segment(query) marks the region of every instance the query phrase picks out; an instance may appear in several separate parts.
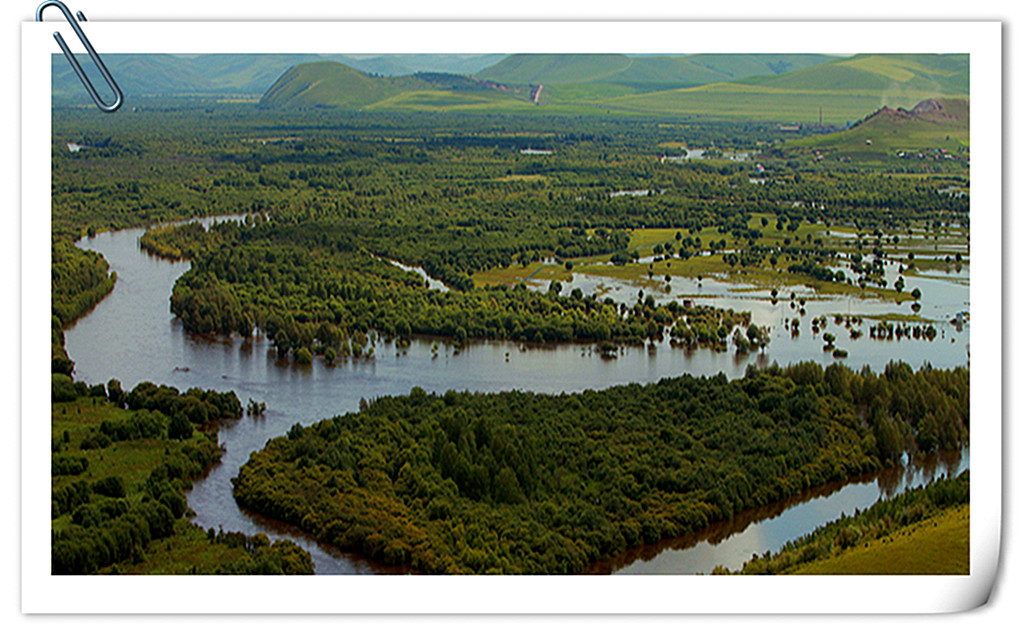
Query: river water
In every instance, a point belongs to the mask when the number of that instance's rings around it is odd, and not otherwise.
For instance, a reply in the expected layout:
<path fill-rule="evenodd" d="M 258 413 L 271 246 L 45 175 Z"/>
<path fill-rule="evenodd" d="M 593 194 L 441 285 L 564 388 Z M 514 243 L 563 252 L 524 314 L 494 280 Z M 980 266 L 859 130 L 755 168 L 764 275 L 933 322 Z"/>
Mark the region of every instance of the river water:
<path fill-rule="evenodd" d="M 310 551 L 318 574 L 378 573 L 390 570 L 321 544 L 299 530 L 239 508 L 233 499 L 230 480 L 251 454 L 296 423 L 308 424 L 357 409 L 361 398 L 408 393 L 414 385 L 435 393 L 451 389 L 489 392 L 514 389 L 548 393 L 569 392 L 633 382 L 648 382 L 681 374 L 742 376 L 749 364 L 787 363 L 809 359 L 824 364 L 834 361 L 808 327 L 814 315 L 911 313 L 908 307 L 869 301 L 808 297 L 801 335 L 793 337 L 783 329 L 784 321 L 799 315 L 786 300 L 772 304 L 765 295 L 731 289 L 722 297 L 697 301 L 751 311 L 755 322 L 772 327 L 773 339 L 767 352 L 745 355 L 676 349 L 665 343 L 648 347 L 627 347 L 613 360 L 604 359 L 588 345 L 530 346 L 501 342 L 475 342 L 459 351 L 448 343 L 415 338 L 408 349 L 397 349 L 393 343 L 376 342 L 376 358 L 328 366 L 319 359 L 307 367 L 276 359 L 271 343 L 259 336 L 251 339 L 198 337 L 187 334 L 168 310 L 172 283 L 191 266 L 187 262 L 170 262 L 150 256 L 139 248 L 140 228 L 83 238 L 77 245 L 102 253 L 118 276 L 114 291 L 66 332 L 66 349 L 75 363 L 75 378 L 92 384 L 118 378 L 127 389 L 144 380 L 185 389 L 194 386 L 235 392 L 244 405 L 250 398 L 267 404 L 266 415 L 229 422 L 220 428 L 220 440 L 226 450 L 222 462 L 196 483 L 187 498 L 198 526 L 291 538 Z M 597 563 L 592 572 L 653 573 L 707 573 L 719 564 L 735 569 L 752 554 L 774 549 L 824 523 L 938 475 L 958 473 L 969 466 L 969 452 L 934 463 L 890 471 L 862 482 L 820 489 L 784 503 L 752 511 L 694 536 L 632 551 L 610 563 Z M 969 326 L 958 332 L 946 319 L 969 308 L 969 289 L 958 279 L 928 278 L 921 315 L 939 320 L 940 336 L 931 342 L 907 339 L 896 341 L 850 340 L 844 327 L 828 326 L 850 355 L 844 362 L 854 368 L 867 364 L 879 371 L 890 359 L 902 359 L 917 367 L 926 362 L 942 368 L 968 363 Z M 659 299 L 699 296 L 691 281 L 672 280 L 673 289 L 647 289 Z M 622 301 L 635 299 L 638 289 L 610 280 L 606 292 Z"/>

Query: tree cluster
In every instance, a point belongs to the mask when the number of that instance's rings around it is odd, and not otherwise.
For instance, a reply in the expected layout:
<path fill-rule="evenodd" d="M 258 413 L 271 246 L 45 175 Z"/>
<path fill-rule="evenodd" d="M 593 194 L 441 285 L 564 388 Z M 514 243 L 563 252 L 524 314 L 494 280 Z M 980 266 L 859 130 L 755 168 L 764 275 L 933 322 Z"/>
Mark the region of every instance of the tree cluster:
<path fill-rule="evenodd" d="M 874 470 L 902 449 L 960 446 L 968 430 L 968 371 L 911 370 L 895 363 L 881 374 L 806 363 L 754 372 L 744 379 L 678 377 L 654 383 L 551 396 L 517 392 L 492 394 L 448 393 L 433 396 L 418 388 L 405 397 L 381 397 L 356 413 L 325 420 L 307 428 L 297 425 L 250 458 L 234 481 L 236 499 L 248 508 L 302 527 L 323 540 L 384 562 L 432 573 L 569 573 L 634 546 L 689 533 L 742 510 L 779 500 L 813 486 Z M 894 419 L 906 424 L 893 435 Z M 942 420 L 930 421 L 932 407 Z"/>

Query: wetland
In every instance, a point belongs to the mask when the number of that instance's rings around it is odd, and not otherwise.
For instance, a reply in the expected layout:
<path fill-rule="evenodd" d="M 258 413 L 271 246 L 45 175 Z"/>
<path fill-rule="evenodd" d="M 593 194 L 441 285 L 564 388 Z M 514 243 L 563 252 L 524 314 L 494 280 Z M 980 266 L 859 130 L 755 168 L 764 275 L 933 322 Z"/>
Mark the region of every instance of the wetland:
<path fill-rule="evenodd" d="M 731 569 L 873 502 L 969 468 L 970 273 L 968 172 L 960 161 L 916 166 L 916 179 L 891 179 L 898 156 L 856 165 L 787 145 L 772 125 L 732 121 L 687 123 L 688 147 L 730 147 L 730 153 L 688 151 L 686 161 L 663 160 L 665 144 L 678 143 L 679 129 L 640 119 L 382 113 L 264 110 L 248 104 L 179 103 L 134 114 L 117 128 L 91 113 L 57 109 L 54 116 L 54 282 L 53 371 L 97 399 L 114 378 L 126 391 L 147 381 L 186 393 L 198 387 L 254 406 L 209 423 L 193 418 L 194 431 L 220 448 L 199 473 L 176 481 L 188 501 L 178 520 L 208 533 L 212 550 L 224 534 L 256 555 L 267 572 L 302 571 L 290 544 L 308 552 L 315 573 L 710 573 L 722 565 Z M 149 500 L 155 487 L 128 481 L 129 499 Z M 76 524 L 70 508 L 53 520 L 57 529 Z M 87 505 L 106 505 L 106 495 L 96 490 Z M 77 449 L 56 442 L 54 456 Z"/>

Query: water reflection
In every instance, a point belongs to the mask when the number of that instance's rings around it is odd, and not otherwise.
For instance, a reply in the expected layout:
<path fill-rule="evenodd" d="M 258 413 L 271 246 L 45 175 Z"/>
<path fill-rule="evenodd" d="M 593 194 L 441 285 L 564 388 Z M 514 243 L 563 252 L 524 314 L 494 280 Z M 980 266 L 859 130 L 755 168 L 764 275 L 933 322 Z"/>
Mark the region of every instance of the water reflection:
<path fill-rule="evenodd" d="M 913 462 L 852 479 L 844 484 L 830 484 L 817 487 L 780 502 L 739 513 L 730 520 L 716 523 L 694 534 L 630 550 L 613 559 L 594 564 L 584 573 L 597 574 L 617 573 L 626 574 L 707 574 L 720 565 L 735 571 L 753 556 L 778 551 L 788 542 L 840 517 L 868 507 L 879 500 L 886 499 L 943 476 L 960 474 L 969 467 L 969 448 L 960 452 L 936 453 L 916 458 Z"/>

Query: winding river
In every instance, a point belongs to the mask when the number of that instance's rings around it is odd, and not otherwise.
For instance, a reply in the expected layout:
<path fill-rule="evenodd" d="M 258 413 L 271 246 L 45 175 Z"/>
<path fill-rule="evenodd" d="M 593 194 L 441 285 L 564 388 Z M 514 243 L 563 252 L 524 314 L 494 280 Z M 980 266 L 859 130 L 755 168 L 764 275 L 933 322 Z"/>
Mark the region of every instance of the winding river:
<path fill-rule="evenodd" d="M 569 392 L 633 382 L 648 382 L 681 374 L 742 376 L 748 365 L 784 364 L 807 359 L 826 364 L 834 361 L 808 326 L 813 315 L 860 314 L 911 313 L 908 307 L 863 300 L 809 298 L 802 333 L 795 337 L 783 330 L 784 320 L 799 315 L 785 300 L 772 305 L 764 295 L 729 287 L 724 297 L 697 300 L 752 312 L 755 323 L 772 326 L 773 339 L 767 353 L 745 355 L 676 349 L 667 344 L 625 348 L 615 360 L 605 360 L 588 345 L 531 346 L 493 341 L 473 343 L 459 352 L 443 340 L 435 353 L 433 340 L 416 339 L 408 349 L 397 349 L 392 343 L 376 342 L 376 358 L 327 366 L 318 359 L 304 367 L 275 359 L 271 344 L 261 336 L 251 339 L 198 337 L 187 334 L 169 312 L 169 297 L 175 280 L 190 267 L 187 262 L 170 262 L 150 256 L 139 248 L 140 228 L 84 237 L 77 246 L 102 253 L 118 276 L 114 291 L 66 333 L 66 349 L 75 363 L 75 378 L 92 384 L 118 378 L 126 388 L 147 380 L 184 389 L 194 386 L 236 392 L 243 404 L 250 399 L 267 403 L 266 415 L 229 422 L 221 427 L 219 439 L 226 450 L 223 460 L 195 485 L 187 497 L 197 525 L 290 538 L 311 552 L 317 574 L 389 573 L 393 571 L 320 543 L 300 530 L 239 508 L 233 499 L 230 480 L 252 453 L 296 423 L 308 424 L 341 413 L 357 410 L 361 398 L 407 393 L 415 386 L 440 393 L 447 390 Z M 861 481 L 821 488 L 781 503 L 750 511 L 691 536 L 630 551 L 615 560 L 594 565 L 592 573 L 708 573 L 719 564 L 735 569 L 753 554 L 773 550 L 831 520 L 940 475 L 957 474 L 969 466 L 969 450 L 954 456 L 932 457 L 927 463 L 891 469 Z M 845 328 L 829 327 L 850 355 L 844 362 L 854 368 L 867 364 L 879 371 L 890 359 L 902 359 L 917 367 L 925 363 L 944 368 L 968 363 L 969 324 L 957 331 L 947 320 L 957 312 L 969 310 L 969 289 L 961 275 L 928 277 L 921 315 L 935 320 L 940 334 L 935 340 L 851 341 Z M 704 291 L 680 279 L 671 293 L 665 287 L 651 291 L 659 299 Z M 605 291 L 620 300 L 635 298 L 637 289 L 613 281 Z M 578 278 L 580 288 L 592 283 Z"/>

